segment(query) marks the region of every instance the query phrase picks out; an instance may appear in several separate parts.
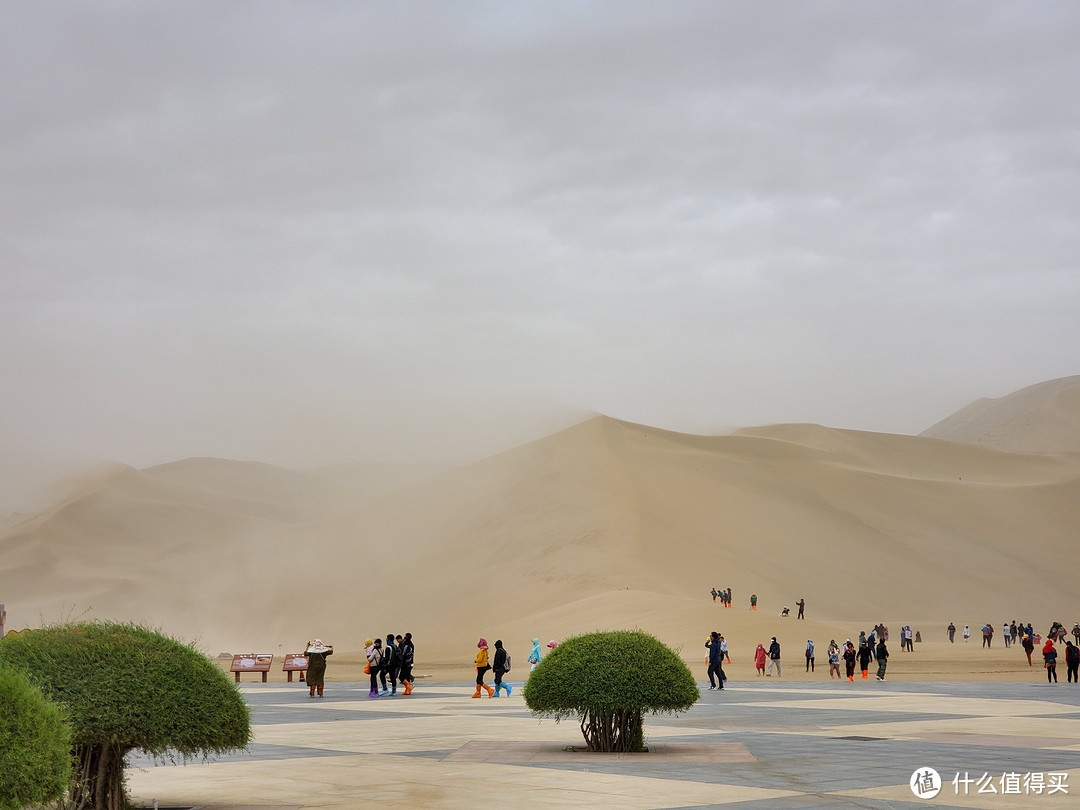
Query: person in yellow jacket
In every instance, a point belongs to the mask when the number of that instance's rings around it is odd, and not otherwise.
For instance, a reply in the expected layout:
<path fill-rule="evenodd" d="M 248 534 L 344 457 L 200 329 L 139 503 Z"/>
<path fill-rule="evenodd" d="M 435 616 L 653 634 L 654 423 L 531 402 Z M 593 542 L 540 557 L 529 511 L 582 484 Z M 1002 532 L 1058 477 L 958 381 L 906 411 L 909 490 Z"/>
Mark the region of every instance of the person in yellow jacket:
<path fill-rule="evenodd" d="M 484 638 L 480 638 L 477 646 L 478 650 L 475 660 L 477 670 L 476 685 L 476 689 L 473 698 L 481 698 L 481 688 L 487 691 L 489 698 L 493 696 L 494 690 L 483 682 L 483 678 L 490 669 L 488 654 L 488 644 Z"/>

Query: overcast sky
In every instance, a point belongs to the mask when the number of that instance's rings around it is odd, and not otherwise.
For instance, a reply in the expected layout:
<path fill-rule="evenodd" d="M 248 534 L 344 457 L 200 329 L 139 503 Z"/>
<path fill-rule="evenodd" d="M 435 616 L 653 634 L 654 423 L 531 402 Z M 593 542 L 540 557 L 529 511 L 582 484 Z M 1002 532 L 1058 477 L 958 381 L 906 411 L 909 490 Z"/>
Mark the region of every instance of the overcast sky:
<path fill-rule="evenodd" d="M 366 459 L 474 459 L 599 413 L 691 433 L 784 421 L 914 434 L 971 401 L 1080 371 L 1080 5 L 1073 2 L 844 3 L 596 2 L 181 2 L 2 3 L 0 11 L 0 450 L 9 466 L 60 459 L 109 459 L 140 466 L 201 454 L 301 466 Z"/>

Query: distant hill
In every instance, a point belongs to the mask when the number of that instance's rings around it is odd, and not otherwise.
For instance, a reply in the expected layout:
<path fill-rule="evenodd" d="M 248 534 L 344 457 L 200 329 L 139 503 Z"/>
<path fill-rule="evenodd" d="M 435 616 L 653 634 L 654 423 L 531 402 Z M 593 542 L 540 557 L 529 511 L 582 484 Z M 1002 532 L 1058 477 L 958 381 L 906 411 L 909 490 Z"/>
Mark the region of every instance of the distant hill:
<path fill-rule="evenodd" d="M 1033 385 L 1000 398 L 977 400 L 924 431 L 921 436 L 959 442 L 977 443 L 1008 451 L 1041 453 L 1080 452 L 1080 376 L 1070 376 Z"/>

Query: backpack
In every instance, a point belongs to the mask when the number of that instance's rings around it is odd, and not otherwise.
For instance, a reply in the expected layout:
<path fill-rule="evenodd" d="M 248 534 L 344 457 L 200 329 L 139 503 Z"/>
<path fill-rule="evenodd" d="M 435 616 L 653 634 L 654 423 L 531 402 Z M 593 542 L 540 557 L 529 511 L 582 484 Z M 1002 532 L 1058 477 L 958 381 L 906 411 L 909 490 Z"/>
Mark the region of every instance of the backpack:
<path fill-rule="evenodd" d="M 505 659 L 503 669 L 504 672 L 509 672 L 511 668 L 511 658 L 510 653 L 504 650 L 505 654 Z"/>

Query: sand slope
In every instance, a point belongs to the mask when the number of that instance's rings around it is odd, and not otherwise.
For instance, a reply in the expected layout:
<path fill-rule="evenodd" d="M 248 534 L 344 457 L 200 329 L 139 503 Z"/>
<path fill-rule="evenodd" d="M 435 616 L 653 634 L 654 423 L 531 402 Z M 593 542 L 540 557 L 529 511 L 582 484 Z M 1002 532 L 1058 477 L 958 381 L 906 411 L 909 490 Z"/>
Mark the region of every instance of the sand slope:
<path fill-rule="evenodd" d="M 691 436 L 600 417 L 483 461 L 387 492 L 358 492 L 346 482 L 260 465 L 197 459 L 142 471 L 128 470 L 0 536 L 0 592 L 13 627 L 77 615 L 141 619 L 198 642 L 205 651 L 290 651 L 317 634 L 343 651 L 358 648 L 366 636 L 411 630 L 428 662 L 470 661 L 477 635 L 505 638 L 523 665 L 529 639 L 611 627 L 640 626 L 685 649 L 692 660 L 707 630 L 720 629 L 745 648 L 776 633 L 845 635 L 873 623 L 978 626 L 1010 618 L 1073 621 L 1080 602 L 1080 583 L 1071 574 L 1080 504 L 1080 454 L 1025 454 L 944 440 L 793 425 L 762 427 L 718 437 Z M 796 627 L 775 612 L 803 596 L 812 621 Z M 722 612 L 706 594 L 711 586 L 733 586 L 737 608 Z M 746 609 L 751 590 L 762 600 L 756 615 Z"/>
<path fill-rule="evenodd" d="M 1000 398 L 978 400 L 924 431 L 923 436 L 953 441 L 978 443 L 1002 449 L 1023 452 L 1080 452 L 1080 376 L 1070 376 L 1033 385 Z"/>

